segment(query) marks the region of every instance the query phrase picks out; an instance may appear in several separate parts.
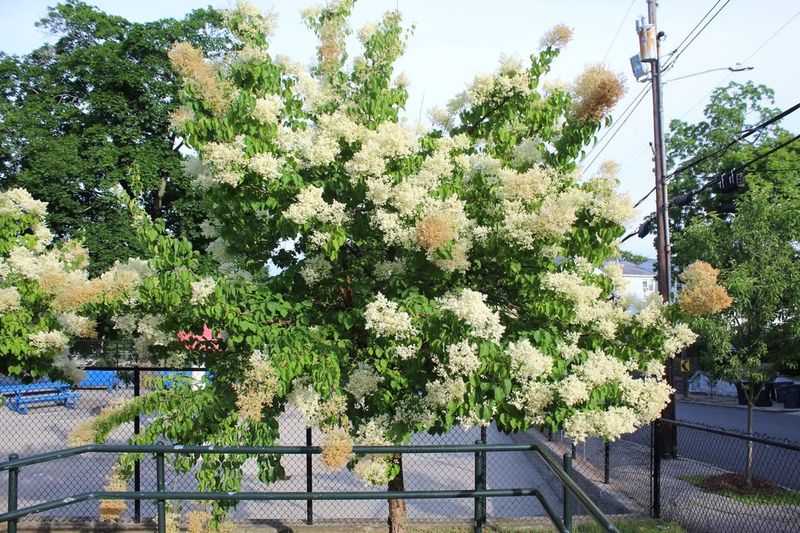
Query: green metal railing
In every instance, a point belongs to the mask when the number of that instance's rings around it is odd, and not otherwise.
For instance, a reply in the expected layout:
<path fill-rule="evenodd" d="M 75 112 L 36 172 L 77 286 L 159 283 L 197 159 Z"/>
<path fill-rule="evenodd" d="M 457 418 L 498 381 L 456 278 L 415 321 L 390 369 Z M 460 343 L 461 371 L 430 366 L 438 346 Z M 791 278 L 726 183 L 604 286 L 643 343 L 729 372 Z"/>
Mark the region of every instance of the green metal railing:
<path fill-rule="evenodd" d="M 572 460 L 568 453 L 563 456 L 564 469 L 550 455 L 535 444 L 476 444 L 471 445 L 353 446 L 353 452 L 357 454 L 404 454 L 475 453 L 475 490 L 328 492 L 179 492 L 165 490 L 165 454 L 238 454 L 251 455 L 268 454 L 305 455 L 320 454 L 323 450 L 317 446 L 284 446 L 262 447 L 248 446 L 226 447 L 170 445 L 88 445 L 21 458 L 12 454 L 8 461 L 0 463 L 0 471 L 8 471 L 8 511 L 0 515 L 0 523 L 8 522 L 8 533 L 17 533 L 17 520 L 26 516 L 87 501 L 104 499 L 156 501 L 158 533 L 164 533 L 166 521 L 166 501 L 206 500 L 226 501 L 333 500 L 449 499 L 470 498 L 475 500 L 474 530 L 481 533 L 486 520 L 485 498 L 529 496 L 537 499 L 558 531 L 566 533 L 572 531 L 573 497 L 581 504 L 605 531 L 617 533 L 617 529 L 605 515 L 571 478 Z M 102 491 L 83 493 L 18 509 L 18 477 L 22 467 L 82 455 L 88 453 L 138 453 L 156 455 L 156 492 L 114 492 Z M 559 516 L 540 491 L 535 488 L 486 489 L 486 452 L 536 452 L 550 470 L 559 478 L 563 485 L 563 515 Z"/>

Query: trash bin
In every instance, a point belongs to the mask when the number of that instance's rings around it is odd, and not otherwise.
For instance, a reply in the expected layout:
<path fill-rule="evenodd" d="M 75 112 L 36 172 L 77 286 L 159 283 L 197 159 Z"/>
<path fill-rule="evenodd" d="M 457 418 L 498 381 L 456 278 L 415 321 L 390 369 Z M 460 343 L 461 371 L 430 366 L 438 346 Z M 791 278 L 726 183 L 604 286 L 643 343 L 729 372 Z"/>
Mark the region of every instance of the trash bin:
<path fill-rule="evenodd" d="M 744 386 L 745 388 L 750 383 L 746 382 L 736 382 L 735 384 L 737 393 L 738 405 L 748 405 L 747 397 Z"/>
<path fill-rule="evenodd" d="M 789 409 L 796 409 L 800 408 L 800 385 L 796 384 L 786 386 L 782 387 L 783 391 L 783 398 L 784 408 Z"/>
<path fill-rule="evenodd" d="M 758 387 L 758 392 L 756 395 L 755 406 L 760 407 L 771 407 L 773 404 L 771 397 L 772 393 L 772 383 L 760 384 L 761 383 L 754 385 Z"/>

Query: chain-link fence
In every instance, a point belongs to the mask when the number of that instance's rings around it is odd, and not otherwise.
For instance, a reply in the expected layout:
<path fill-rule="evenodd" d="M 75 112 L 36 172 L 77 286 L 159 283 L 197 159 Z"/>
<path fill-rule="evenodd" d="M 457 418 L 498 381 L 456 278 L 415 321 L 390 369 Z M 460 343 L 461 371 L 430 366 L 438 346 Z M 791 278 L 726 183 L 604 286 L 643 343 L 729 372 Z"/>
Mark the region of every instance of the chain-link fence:
<path fill-rule="evenodd" d="M 705 532 L 751 531 L 788 532 L 800 531 L 800 445 L 684 422 L 661 420 L 658 425 L 659 430 L 677 428 L 678 455 L 674 459 L 662 454 L 657 439 L 654 454 L 654 474 L 656 481 L 653 502 L 655 516 L 679 522 L 690 531 Z M 748 462 L 752 465 L 748 479 Z"/>
<path fill-rule="evenodd" d="M 12 453 L 25 456 L 62 449 L 68 446 L 68 436 L 81 424 L 90 420 L 115 401 L 146 393 L 148 378 L 177 370 L 203 372 L 199 369 L 108 367 L 87 367 L 88 377 L 75 392 L 80 394 L 73 409 L 52 401 L 30 403 L 26 415 L 3 406 L 0 410 L 0 455 L 5 458 Z M 19 478 L 19 503 L 22 507 L 79 493 L 102 490 L 116 460 L 111 454 L 92 454 L 26 467 Z M 241 502 L 230 515 L 233 520 L 253 520 L 289 523 L 338 521 L 357 522 L 385 521 L 388 515 L 387 501 L 318 501 L 311 505 L 305 501 Z M 315 491 L 359 491 L 376 489 L 364 486 L 349 470 L 330 471 L 315 457 L 293 455 L 281 458 L 286 478 L 267 486 L 259 481 L 255 460 L 245 463 L 242 485 L 243 491 L 306 491 L 310 487 Z M 458 454 L 417 454 L 404 457 L 403 464 L 406 490 L 437 490 L 472 489 L 475 481 L 474 453 Z M 500 452 L 487 455 L 487 488 L 538 487 L 555 508 L 561 505 L 561 486 L 550 478 L 547 469 L 533 453 Z M 473 516 L 473 500 L 416 500 L 408 502 L 409 519 L 417 521 L 470 521 Z M 480 428 L 465 429 L 457 427 L 445 435 L 417 434 L 410 444 L 473 444 L 482 440 L 491 444 L 517 443 L 516 436 L 503 434 L 490 426 L 482 432 Z M 530 498 L 498 498 L 486 501 L 489 522 L 527 519 L 546 515 L 539 503 Z M 280 445 L 318 444 L 321 438 L 317 430 L 308 432 L 299 413 L 289 408 L 280 421 Z M 156 489 L 155 462 L 152 457 L 144 457 L 141 462 L 138 475 L 129 481 L 128 490 L 152 491 Z M 92 518 L 98 515 L 97 503 L 86 502 L 47 512 L 48 517 Z M 193 471 L 182 475 L 168 469 L 166 490 L 193 491 L 198 488 Z M 122 516 L 125 520 L 145 519 L 156 515 L 155 503 L 144 501 L 138 506 L 131 502 Z M 125 444 L 137 429 L 133 422 L 115 429 L 106 441 L 111 444 Z M 0 502 L 6 502 L 6 485 L 0 481 Z M 179 510 L 184 517 L 194 506 L 184 503 Z M 13 386 L 14 380 L 0 378 L 0 386 Z M 142 430 L 148 420 L 144 417 L 139 423 Z"/>

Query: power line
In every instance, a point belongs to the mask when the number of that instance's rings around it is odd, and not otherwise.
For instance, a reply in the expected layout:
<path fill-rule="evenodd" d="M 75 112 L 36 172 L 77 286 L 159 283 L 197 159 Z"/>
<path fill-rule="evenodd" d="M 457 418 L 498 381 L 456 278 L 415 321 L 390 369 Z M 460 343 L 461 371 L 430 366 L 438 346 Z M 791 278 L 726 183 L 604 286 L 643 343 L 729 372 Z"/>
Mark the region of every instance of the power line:
<path fill-rule="evenodd" d="M 615 35 L 601 61 L 601 63 L 604 63 L 608 55 L 612 49 L 618 38 L 620 33 L 633 6 L 636 0 L 632 0 L 627 9 L 621 21 L 619 26 L 616 31 Z"/>
<path fill-rule="evenodd" d="M 793 143 L 800 140 L 800 133 L 792 138 L 777 145 L 763 153 L 759 154 L 750 160 L 719 176 L 707 182 L 700 188 L 681 195 L 670 200 L 668 206 L 677 205 L 676 200 L 681 197 L 684 199 L 690 199 L 697 194 L 716 184 L 720 183 L 725 175 L 734 175 L 739 172 Z M 636 231 L 630 233 L 623 238 L 620 242 L 624 242 L 634 236 L 642 233 L 649 234 L 649 226 L 653 221 L 652 215 L 648 215 L 644 220 Z M 636 204 L 638 206 L 644 198 Z"/>
<path fill-rule="evenodd" d="M 731 0 L 725 0 L 725 2 L 715 13 L 714 10 L 724 0 L 718 0 L 705 14 L 697 23 L 694 27 L 668 56 L 675 56 L 667 60 L 665 65 L 661 70 L 662 73 L 671 68 L 680 56 L 708 26 L 728 4 Z M 631 115 L 629 115 L 617 123 L 617 128 L 590 163 L 584 167 L 586 172 L 608 146 Z M 649 87 L 645 87 L 635 98 L 629 106 L 621 113 L 623 117 L 630 108 L 632 113 L 642 102 L 645 94 L 649 91 Z M 587 153 L 587 158 L 600 145 L 613 128 L 611 128 L 599 139 L 597 144 Z M 705 24 L 695 34 L 695 32 L 705 20 Z M 629 6 L 625 16 L 626 18 L 631 7 Z M 612 43 L 612 47 L 617 37 L 616 35 Z M 617 31 L 618 35 L 622 25 Z"/>
<path fill-rule="evenodd" d="M 800 15 L 800 10 L 791 17 L 771 35 L 743 60 L 736 63 L 741 65 L 744 64 L 752 58 L 795 19 Z M 716 87 L 714 87 L 699 99 L 686 111 L 681 115 L 680 119 L 683 119 L 710 95 L 712 94 Z M 733 74 L 729 74 L 716 85 L 720 86 L 729 80 Z"/>
<path fill-rule="evenodd" d="M 710 13 L 714 10 L 721 0 L 718 0 L 704 16 L 676 49 L 673 56 L 663 68 L 661 72 L 668 70 L 675 64 L 678 59 L 686 50 L 709 25 L 724 9 L 730 2 L 730 0 L 726 0 L 724 4 L 720 7 L 690 39 L 688 38 Z M 682 50 L 680 47 L 685 41 L 686 43 Z"/>
<path fill-rule="evenodd" d="M 706 154 L 696 158 L 686 163 L 670 173 L 665 177 L 665 181 L 667 181 L 677 174 L 690 169 L 709 159 L 721 156 L 736 143 L 740 142 L 752 134 L 762 130 L 800 109 L 800 102 L 790 108 L 776 115 L 765 121 L 742 132 L 733 139 L 724 145 Z M 634 204 L 634 207 L 638 207 L 643 202 L 655 191 L 655 186 L 647 194 Z"/>
<path fill-rule="evenodd" d="M 776 36 L 792 22 L 796 18 L 800 15 L 800 11 L 797 11 L 794 15 L 768 38 L 746 58 L 740 63 L 744 64 L 745 63 L 754 56 Z"/>

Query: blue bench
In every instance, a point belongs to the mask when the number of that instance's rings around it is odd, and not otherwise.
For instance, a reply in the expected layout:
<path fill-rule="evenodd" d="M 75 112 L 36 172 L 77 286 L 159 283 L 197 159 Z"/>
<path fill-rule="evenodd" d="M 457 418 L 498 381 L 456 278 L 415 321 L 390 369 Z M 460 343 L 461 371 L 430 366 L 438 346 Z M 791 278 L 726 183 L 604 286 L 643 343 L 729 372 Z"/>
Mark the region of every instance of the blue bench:
<path fill-rule="evenodd" d="M 105 370 L 87 370 L 85 373 L 85 378 L 78 384 L 78 388 L 81 389 L 104 388 L 111 392 L 115 389 L 123 387 L 123 383 L 115 371 Z"/>
<path fill-rule="evenodd" d="M 27 414 L 29 404 L 39 403 L 54 402 L 58 405 L 73 409 L 77 406 L 77 399 L 81 394 L 72 391 L 70 385 L 62 382 L 46 382 L 26 384 L 7 385 L 0 387 L 0 393 L 6 397 L 6 404 L 9 409 L 22 414 Z"/>

